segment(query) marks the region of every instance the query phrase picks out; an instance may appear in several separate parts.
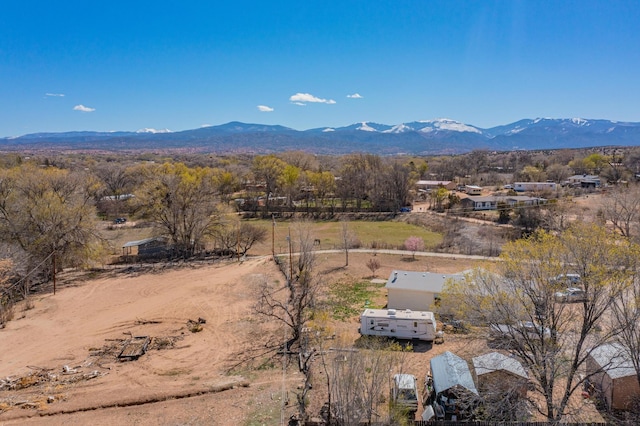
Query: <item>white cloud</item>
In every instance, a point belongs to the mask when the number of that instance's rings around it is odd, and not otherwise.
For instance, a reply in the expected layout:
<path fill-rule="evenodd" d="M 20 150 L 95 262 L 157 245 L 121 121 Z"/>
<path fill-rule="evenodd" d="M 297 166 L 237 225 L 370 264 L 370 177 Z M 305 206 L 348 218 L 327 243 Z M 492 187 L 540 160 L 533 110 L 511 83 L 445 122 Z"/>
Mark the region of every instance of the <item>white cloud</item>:
<path fill-rule="evenodd" d="M 204 123 L 206 124 L 201 124 L 200 127 L 201 128 L 211 127 L 213 125 L 209 124 L 208 124 Z"/>
<path fill-rule="evenodd" d="M 259 111 L 264 112 L 273 112 L 274 110 L 274 108 L 268 106 L 262 105 L 258 105 L 257 107 Z"/>
<path fill-rule="evenodd" d="M 59 93 L 45 93 L 45 96 L 50 97 L 63 97 L 66 95 Z"/>
<path fill-rule="evenodd" d="M 306 106 L 306 104 L 301 102 L 291 102 L 294 104 L 300 106 Z"/>
<path fill-rule="evenodd" d="M 91 112 L 95 111 L 95 108 L 87 107 L 81 104 L 80 104 L 73 107 L 73 110 L 84 112 Z"/>
<path fill-rule="evenodd" d="M 353 94 L 347 95 L 347 98 L 358 99 L 360 99 L 364 97 L 359 94 L 360 93 L 355 93 Z"/>
<path fill-rule="evenodd" d="M 335 104 L 335 101 L 331 99 L 327 99 L 319 98 L 307 93 L 297 93 L 289 98 L 290 101 L 296 104 L 316 103 Z"/>

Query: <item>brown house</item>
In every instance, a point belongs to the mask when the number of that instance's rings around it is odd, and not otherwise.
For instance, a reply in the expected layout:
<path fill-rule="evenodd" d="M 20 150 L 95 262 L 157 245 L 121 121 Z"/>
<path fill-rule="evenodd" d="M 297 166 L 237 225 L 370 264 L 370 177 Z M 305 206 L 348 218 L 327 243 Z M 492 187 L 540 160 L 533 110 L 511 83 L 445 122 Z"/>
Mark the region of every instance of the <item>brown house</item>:
<path fill-rule="evenodd" d="M 628 353 L 622 345 L 615 343 L 603 345 L 594 349 L 587 358 L 586 363 L 586 372 L 590 376 L 589 380 L 598 392 L 609 409 L 628 410 L 632 402 L 640 396 L 640 386 L 638 382 L 637 374 Z"/>
<path fill-rule="evenodd" d="M 484 392 L 498 392 L 510 393 L 515 391 L 521 397 L 526 397 L 528 384 L 528 377 L 527 373 L 519 361 L 516 359 L 497 352 L 494 352 L 473 358 L 472 361 L 480 394 Z"/>

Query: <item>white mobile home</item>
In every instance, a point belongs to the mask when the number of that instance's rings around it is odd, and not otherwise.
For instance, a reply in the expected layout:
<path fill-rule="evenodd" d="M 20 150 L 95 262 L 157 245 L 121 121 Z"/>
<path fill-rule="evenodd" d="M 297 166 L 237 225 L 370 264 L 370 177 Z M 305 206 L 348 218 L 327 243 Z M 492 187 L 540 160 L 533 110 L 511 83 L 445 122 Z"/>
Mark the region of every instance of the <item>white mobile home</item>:
<path fill-rule="evenodd" d="M 431 342 L 436 338 L 436 321 L 433 312 L 389 309 L 366 309 L 361 316 L 361 324 L 359 332 L 363 335 L 395 337 L 401 339 L 413 339 Z"/>
<path fill-rule="evenodd" d="M 465 185 L 464 188 L 464 192 L 469 195 L 481 195 L 482 191 L 482 187 L 473 185 Z"/>
<path fill-rule="evenodd" d="M 555 182 L 515 182 L 514 185 L 514 190 L 517 192 L 535 191 L 556 190 L 557 186 Z"/>

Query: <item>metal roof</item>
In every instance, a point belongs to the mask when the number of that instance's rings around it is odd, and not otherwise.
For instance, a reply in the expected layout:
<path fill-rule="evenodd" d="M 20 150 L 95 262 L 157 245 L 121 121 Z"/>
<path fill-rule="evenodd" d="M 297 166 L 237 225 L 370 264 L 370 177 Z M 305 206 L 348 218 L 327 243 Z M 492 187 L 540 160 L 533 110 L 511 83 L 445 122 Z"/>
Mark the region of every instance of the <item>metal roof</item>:
<path fill-rule="evenodd" d="M 416 383 L 417 383 L 416 377 L 410 374 L 395 374 L 393 378 L 396 386 L 399 389 L 417 389 Z"/>
<path fill-rule="evenodd" d="M 544 198 L 525 196 L 520 195 L 510 196 L 501 196 L 490 195 L 486 196 L 469 196 L 465 198 L 475 202 L 508 202 L 510 201 L 515 203 L 519 202 L 536 201 L 545 201 Z"/>
<path fill-rule="evenodd" d="M 519 361 L 516 359 L 497 352 L 492 352 L 473 358 L 472 361 L 477 378 L 482 375 L 498 371 L 503 370 L 524 378 L 528 378 L 527 373 Z"/>
<path fill-rule="evenodd" d="M 451 181 L 441 180 L 443 181 L 437 180 L 420 180 L 416 182 L 416 185 L 440 185 L 445 186 L 451 183 Z"/>
<path fill-rule="evenodd" d="M 433 378 L 434 390 L 438 394 L 454 387 L 459 386 L 464 388 L 477 395 L 478 393 L 468 365 L 466 361 L 453 353 L 448 351 L 431 359 L 430 364 L 431 373 Z"/>
<path fill-rule="evenodd" d="M 386 285 L 385 288 L 390 289 L 394 289 L 417 290 L 438 293 L 442 291 L 444 283 L 448 278 L 459 280 L 463 280 L 463 275 L 457 274 L 444 274 L 424 272 L 402 271 L 396 270 L 391 273 Z"/>
<path fill-rule="evenodd" d="M 613 379 L 631 376 L 635 376 L 636 372 L 628 353 L 622 345 L 618 343 L 610 343 L 594 348 L 590 355 L 598 365 L 601 368 Z"/>
<path fill-rule="evenodd" d="M 162 237 L 150 237 L 152 238 L 147 238 L 142 240 L 132 241 L 127 242 L 122 246 L 125 247 L 133 247 L 142 245 L 158 240 L 158 241 L 162 240 Z"/>
<path fill-rule="evenodd" d="M 407 309 L 392 309 L 366 309 L 361 315 L 361 317 L 372 318 L 385 318 L 408 319 L 429 319 L 433 321 L 435 318 L 433 312 L 427 311 L 414 311 Z"/>

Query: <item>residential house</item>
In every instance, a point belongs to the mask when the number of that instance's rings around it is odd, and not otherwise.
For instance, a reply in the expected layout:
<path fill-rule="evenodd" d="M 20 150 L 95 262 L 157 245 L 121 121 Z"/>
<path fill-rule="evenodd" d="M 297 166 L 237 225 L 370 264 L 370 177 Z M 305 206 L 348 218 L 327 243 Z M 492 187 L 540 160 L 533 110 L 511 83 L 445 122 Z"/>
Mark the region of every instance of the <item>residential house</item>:
<path fill-rule="evenodd" d="M 419 191 L 428 191 L 442 187 L 448 190 L 454 190 L 456 187 L 456 183 L 452 181 L 438 180 L 420 180 L 416 182 L 416 186 Z"/>
<path fill-rule="evenodd" d="M 516 192 L 537 191 L 552 190 L 556 190 L 557 186 L 556 182 L 515 182 L 513 186 Z"/>
<path fill-rule="evenodd" d="M 505 393 L 517 392 L 520 397 L 526 397 L 528 385 L 528 377 L 527 373 L 520 362 L 516 359 L 497 352 L 491 352 L 472 359 L 476 380 L 480 393 L 487 392 L 492 393 L 498 391 Z"/>
<path fill-rule="evenodd" d="M 396 270 L 391 273 L 385 287 L 388 293 L 388 308 L 417 311 L 428 311 L 432 310 L 435 303 L 438 299 L 445 283 L 448 279 L 463 280 L 463 274 L 445 274 L 425 272 L 403 271 Z"/>
<path fill-rule="evenodd" d="M 545 204 L 547 200 L 543 198 L 536 197 L 522 196 L 472 196 L 461 199 L 460 204 L 464 210 L 470 210 L 478 211 L 483 210 L 498 210 L 498 203 L 504 203 L 513 208 L 521 205 L 528 206 Z"/>
<path fill-rule="evenodd" d="M 601 185 L 601 181 L 598 175 L 581 174 L 583 175 L 575 175 L 571 176 L 566 180 L 566 184 L 574 187 L 589 188 L 599 188 Z"/>
<path fill-rule="evenodd" d="M 632 402 L 640 396 L 640 389 L 636 371 L 626 349 L 617 342 L 600 346 L 592 350 L 586 360 L 586 372 L 589 377 L 589 381 L 596 389 L 609 409 L 628 410 Z"/>

